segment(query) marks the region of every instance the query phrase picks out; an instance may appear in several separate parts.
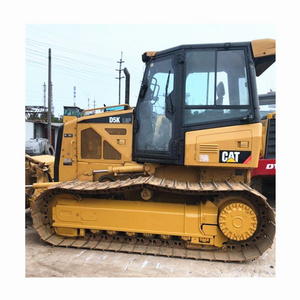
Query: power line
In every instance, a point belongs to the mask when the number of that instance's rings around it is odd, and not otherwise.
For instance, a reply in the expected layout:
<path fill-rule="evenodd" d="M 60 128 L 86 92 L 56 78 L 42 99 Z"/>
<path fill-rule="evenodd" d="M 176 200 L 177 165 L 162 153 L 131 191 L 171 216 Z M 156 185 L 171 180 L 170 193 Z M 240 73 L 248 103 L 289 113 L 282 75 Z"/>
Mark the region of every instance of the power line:
<path fill-rule="evenodd" d="M 81 69 L 82 68 L 68 67 L 70 66 L 59 65 L 55 63 L 54 62 L 52 68 L 55 72 L 53 73 L 59 73 L 68 75 L 76 78 L 80 78 L 84 80 L 91 81 L 98 83 L 106 83 L 104 84 L 110 83 L 112 86 L 113 75 L 108 73 L 101 73 L 101 78 L 99 72 Z M 27 63 L 34 66 L 42 68 L 46 68 L 47 64 L 42 62 L 30 60 L 31 59 L 26 59 Z"/>
<path fill-rule="evenodd" d="M 54 42 L 57 42 L 57 37 L 62 39 L 71 41 L 77 44 L 82 44 L 82 40 L 75 39 L 65 35 L 59 34 L 56 32 L 51 31 L 39 28 L 38 28 L 33 25 L 34 26 L 27 26 L 26 30 L 29 30 L 30 33 L 30 30 L 33 34 L 38 36 L 38 38 L 43 37 L 44 37 L 44 33 L 50 34 L 50 35 L 55 36 L 49 39 L 56 41 Z M 90 43 L 85 41 L 84 44 L 89 46 L 89 49 L 93 48 L 98 50 L 99 52 L 99 49 L 104 49 L 102 50 L 107 51 L 110 53 L 117 52 L 117 50 L 101 46 L 98 45 L 94 43 Z M 103 59 L 107 60 L 107 57 L 103 57 Z M 47 43 L 47 47 L 49 46 Z M 54 48 L 53 46 L 52 44 L 52 48 Z M 113 58 L 108 58 L 111 59 Z"/>
<path fill-rule="evenodd" d="M 77 59 L 73 57 L 63 55 L 56 51 L 55 60 L 53 64 L 54 69 L 56 64 L 62 67 L 66 67 L 68 66 L 76 71 L 77 68 L 83 68 L 85 72 L 97 72 L 97 74 L 94 73 L 97 78 L 98 76 L 98 69 L 103 74 L 109 77 L 112 76 L 110 72 L 111 66 L 112 58 L 105 57 L 89 53 L 66 48 L 67 47 L 60 47 L 56 46 L 51 48 L 60 49 L 65 53 L 71 53 L 75 55 L 81 56 L 87 59 Z M 26 55 L 28 59 L 37 57 L 41 58 L 45 66 L 46 63 L 46 56 L 44 55 L 44 48 L 49 44 L 29 39 L 27 39 L 27 43 L 28 47 L 34 47 L 34 49 L 26 48 Z M 137 69 L 135 66 L 130 64 L 130 69 L 132 77 L 135 77 L 140 82 L 142 71 Z M 107 64 L 99 63 L 99 61 L 109 63 Z M 107 70 L 106 75 L 104 71 L 104 70 Z M 42 48 L 43 50 L 36 50 Z M 92 75 L 91 73 L 87 75 Z"/>
<path fill-rule="evenodd" d="M 46 50 L 51 45 L 52 50 L 55 50 L 55 54 L 52 58 L 52 72 L 55 78 L 60 78 L 61 74 L 67 75 L 68 83 L 71 77 L 77 80 L 82 80 L 86 81 L 88 87 L 92 89 L 101 90 L 104 85 L 108 88 L 115 86 L 115 78 L 112 66 L 114 59 L 108 56 L 115 55 L 116 50 L 111 51 L 105 56 L 101 55 L 102 50 L 97 47 L 89 47 L 87 52 L 85 49 L 79 50 L 77 46 L 75 48 L 71 48 L 70 43 L 68 47 L 61 46 L 58 39 L 53 38 L 43 42 L 39 40 L 41 35 L 42 29 L 37 37 L 38 40 L 31 34 L 30 38 L 26 37 L 26 63 L 29 67 L 26 71 L 27 75 L 31 72 L 38 72 L 32 68 L 47 69 L 47 59 Z M 142 72 L 131 63 L 130 66 L 130 71 L 132 75 L 132 82 L 140 84 Z M 123 53 L 122 51 L 120 61 L 116 62 L 119 64 L 118 74 L 119 86 L 119 104 L 121 101 L 121 83 L 123 67 Z M 55 98 L 57 103 L 61 103 L 66 98 L 64 89 L 57 89 Z M 32 97 L 38 99 L 38 93 L 29 86 Z M 29 96 L 27 88 L 26 93 L 26 98 Z M 109 101 L 113 101 L 114 95 Z M 114 89 L 113 94 L 118 92 Z M 100 51 L 100 56 L 96 53 Z M 92 108 L 92 98 L 90 105 Z M 43 98 L 42 94 L 39 98 Z M 74 81 L 73 86 L 76 85 Z"/>
<path fill-rule="evenodd" d="M 68 52 L 74 54 L 100 60 L 106 61 L 108 60 L 113 61 L 113 59 L 112 57 L 102 56 L 97 55 L 92 53 L 86 52 L 81 51 L 68 48 L 59 46 L 52 45 L 52 48 L 56 50 L 60 50 L 64 52 Z M 27 46 L 32 46 L 36 49 L 37 47 L 42 48 L 43 51 L 44 49 L 44 48 L 49 46 L 49 44 L 47 43 L 42 42 L 29 39 L 27 39 L 26 42 Z"/>
<path fill-rule="evenodd" d="M 57 67 L 60 69 L 71 70 L 72 74 L 77 72 L 80 75 L 90 75 L 91 77 L 99 78 L 99 74 L 101 73 L 101 77 L 113 78 L 113 74 L 109 71 L 112 66 L 105 66 L 101 64 L 96 64 L 93 62 L 85 60 L 80 60 L 62 56 L 56 53 L 53 63 L 53 70 Z M 31 63 L 36 64 L 40 63 L 41 65 L 46 66 L 46 58 L 41 52 L 35 51 L 35 53 L 30 53 L 27 56 L 26 61 Z"/>
<path fill-rule="evenodd" d="M 97 71 L 101 70 L 102 71 L 103 69 L 110 70 L 111 68 L 111 63 L 110 65 L 106 65 L 100 64 L 92 60 L 74 59 L 76 58 L 67 57 L 56 53 L 55 58 L 55 63 L 58 64 L 69 65 L 73 67 L 76 66 L 76 67 L 80 67 L 91 70 L 92 71 Z M 28 52 L 26 57 L 29 59 L 38 59 L 39 61 L 46 62 L 46 58 L 41 51 L 33 51 L 30 49 L 28 49 Z"/>

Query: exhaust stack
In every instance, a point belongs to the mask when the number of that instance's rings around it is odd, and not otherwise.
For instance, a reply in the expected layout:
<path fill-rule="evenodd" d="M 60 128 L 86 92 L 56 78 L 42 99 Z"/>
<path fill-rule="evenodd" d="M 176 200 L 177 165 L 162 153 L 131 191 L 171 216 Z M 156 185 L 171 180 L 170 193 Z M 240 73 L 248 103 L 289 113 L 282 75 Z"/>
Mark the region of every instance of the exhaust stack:
<path fill-rule="evenodd" d="M 124 73 L 126 77 L 125 86 L 125 104 L 128 104 L 129 106 L 129 102 L 130 86 L 130 73 L 129 73 L 127 68 L 125 66 L 124 71 Z"/>

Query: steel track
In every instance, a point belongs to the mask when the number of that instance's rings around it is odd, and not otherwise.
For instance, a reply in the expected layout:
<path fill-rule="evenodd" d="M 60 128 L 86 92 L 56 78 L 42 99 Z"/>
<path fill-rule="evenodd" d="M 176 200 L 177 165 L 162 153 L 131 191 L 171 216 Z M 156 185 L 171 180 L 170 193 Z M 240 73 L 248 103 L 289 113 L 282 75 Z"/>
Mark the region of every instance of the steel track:
<path fill-rule="evenodd" d="M 238 183 L 226 181 L 222 182 L 201 183 L 201 182 L 196 183 L 172 181 L 150 176 L 152 177 L 141 177 L 134 179 L 128 179 L 124 181 L 108 182 L 91 182 L 75 180 L 73 181 L 60 183 L 50 187 L 31 203 L 31 211 L 33 222 L 33 226 L 39 234 L 41 239 L 55 246 L 59 246 L 121 252 L 184 258 L 202 260 L 233 262 L 241 262 L 255 259 L 262 255 L 265 251 L 271 247 L 275 234 L 275 214 L 273 210 L 267 202 L 265 197 L 242 182 Z M 222 199 L 222 195 L 242 195 L 247 197 L 250 201 L 254 203 L 260 216 L 260 220 L 258 228 L 255 234 L 248 240 L 241 242 L 228 242 L 221 248 L 188 249 L 192 246 L 185 242 L 178 240 L 173 240 L 167 241 L 159 239 L 150 239 L 138 237 L 134 238 L 130 238 L 122 235 L 112 237 L 104 234 L 98 235 L 89 234 L 84 237 L 73 238 L 60 236 L 55 233 L 51 225 L 51 221 L 48 212 L 48 207 L 53 197 L 58 194 L 67 192 L 72 193 L 78 197 L 94 195 L 99 195 L 103 196 L 117 194 L 132 190 L 140 190 L 146 188 L 167 193 L 175 193 L 186 195 L 212 195 L 216 199 L 216 203 Z"/>

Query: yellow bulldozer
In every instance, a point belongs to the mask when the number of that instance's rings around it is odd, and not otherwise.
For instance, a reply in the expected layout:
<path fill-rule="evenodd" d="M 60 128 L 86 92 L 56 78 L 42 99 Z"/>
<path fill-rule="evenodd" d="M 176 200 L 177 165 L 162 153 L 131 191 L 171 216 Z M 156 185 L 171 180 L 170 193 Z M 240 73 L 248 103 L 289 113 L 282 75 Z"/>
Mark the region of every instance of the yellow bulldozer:
<path fill-rule="evenodd" d="M 55 246 L 62 246 L 209 260 L 216 261 L 246 261 L 259 257 L 272 245 L 275 234 L 275 214 L 263 195 L 250 187 L 251 170 L 258 166 L 262 129 L 256 84 L 256 77 L 263 73 L 275 60 L 275 40 L 263 39 L 250 42 L 184 45 L 161 51 L 144 53 L 142 59 L 146 66 L 136 106 L 131 108 L 127 99 L 121 106 L 100 108 L 100 114 L 95 109 L 83 111 L 82 117 L 72 119 L 64 123 L 59 130 L 54 161 L 32 161 L 30 157 L 26 157 L 27 168 L 31 171 L 35 179 L 25 187 L 31 192 L 29 196 L 33 226 L 43 240 Z"/>

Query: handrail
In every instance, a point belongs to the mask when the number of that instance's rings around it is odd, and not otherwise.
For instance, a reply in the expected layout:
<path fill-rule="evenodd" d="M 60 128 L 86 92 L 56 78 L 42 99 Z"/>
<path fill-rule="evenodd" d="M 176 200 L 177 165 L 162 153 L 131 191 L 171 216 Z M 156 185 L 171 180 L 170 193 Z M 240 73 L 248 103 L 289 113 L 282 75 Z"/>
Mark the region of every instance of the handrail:
<path fill-rule="evenodd" d="M 117 107 L 126 106 L 129 108 L 130 108 L 129 104 L 120 104 L 118 105 L 110 106 L 106 106 L 98 108 L 86 109 L 82 111 L 82 116 L 84 116 L 85 112 L 99 110 L 105 110 L 111 108 Z"/>
<path fill-rule="evenodd" d="M 71 152 L 70 150 L 71 154 L 71 159 L 74 163 L 75 159 L 73 157 L 73 144 L 76 142 L 73 140 L 71 140 Z"/>

